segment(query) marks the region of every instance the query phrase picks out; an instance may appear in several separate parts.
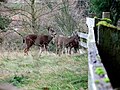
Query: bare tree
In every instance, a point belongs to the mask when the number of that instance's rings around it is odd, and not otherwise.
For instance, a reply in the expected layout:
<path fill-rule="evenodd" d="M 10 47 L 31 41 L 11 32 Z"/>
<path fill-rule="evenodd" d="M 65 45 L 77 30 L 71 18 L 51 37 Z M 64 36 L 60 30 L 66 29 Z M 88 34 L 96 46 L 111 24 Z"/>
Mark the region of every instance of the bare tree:
<path fill-rule="evenodd" d="M 56 23 L 58 29 L 59 27 L 59 29 L 63 34 L 70 35 L 73 31 L 78 29 L 80 31 L 86 32 L 86 30 L 85 19 L 88 14 L 89 1 L 87 0 L 76 0 L 78 1 L 74 0 L 73 1 L 71 0 L 61 0 L 61 5 L 57 8 L 61 8 L 60 9 L 57 13 L 54 13 L 54 20 Z M 51 2 L 50 0 L 48 1 L 46 0 L 47 7 L 48 6 L 51 10 L 52 11 L 54 7 L 54 6 Z"/>
<path fill-rule="evenodd" d="M 76 23 L 72 16 L 70 12 L 70 9 L 73 4 L 71 3 L 67 0 L 62 0 L 60 6 L 58 8 L 60 9 L 56 12 L 58 13 L 54 13 L 54 20 L 56 24 L 57 28 L 59 28 L 60 32 L 63 34 L 67 35 L 71 35 L 71 34 L 74 30 L 76 27 Z M 49 1 L 46 1 L 47 6 L 51 9 L 51 12 L 53 10 L 54 6 L 55 5 L 51 5 L 53 4 Z"/>
<path fill-rule="evenodd" d="M 87 28 L 85 22 L 87 15 L 88 17 L 89 11 L 89 0 L 75 0 L 74 3 L 74 7 L 72 9 L 72 16 L 73 16 L 75 21 L 77 22 L 77 26 L 78 30 L 83 32 L 87 32 Z"/>

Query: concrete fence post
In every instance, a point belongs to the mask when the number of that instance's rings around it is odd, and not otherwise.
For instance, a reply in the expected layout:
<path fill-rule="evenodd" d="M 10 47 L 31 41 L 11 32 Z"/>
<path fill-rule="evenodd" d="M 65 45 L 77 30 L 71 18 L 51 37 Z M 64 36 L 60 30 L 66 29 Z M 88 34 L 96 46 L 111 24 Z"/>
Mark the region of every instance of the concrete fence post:
<path fill-rule="evenodd" d="M 110 12 L 102 12 L 102 18 L 110 18 Z"/>

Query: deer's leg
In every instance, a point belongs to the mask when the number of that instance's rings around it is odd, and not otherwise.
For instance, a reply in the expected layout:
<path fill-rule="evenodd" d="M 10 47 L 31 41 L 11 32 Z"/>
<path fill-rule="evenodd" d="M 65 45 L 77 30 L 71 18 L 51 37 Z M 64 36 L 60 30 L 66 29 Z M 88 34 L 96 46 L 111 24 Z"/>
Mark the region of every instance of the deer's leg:
<path fill-rule="evenodd" d="M 38 56 L 41 56 L 42 49 L 43 48 L 39 47 L 39 51 Z"/>
<path fill-rule="evenodd" d="M 38 56 L 42 56 L 41 55 L 44 50 L 44 45 L 41 45 L 39 51 Z"/>
<path fill-rule="evenodd" d="M 66 50 L 65 46 L 63 46 L 62 50 L 62 54 L 65 54 Z"/>
<path fill-rule="evenodd" d="M 65 48 L 67 49 L 67 55 L 68 53 L 69 47 Z"/>
<path fill-rule="evenodd" d="M 64 52 L 64 48 L 65 50 L 64 45 L 64 43 L 62 43 L 61 48 L 61 54 L 65 53 Z"/>
<path fill-rule="evenodd" d="M 79 47 L 78 49 L 78 53 L 81 54 L 81 51 Z"/>
<path fill-rule="evenodd" d="M 62 48 L 59 44 L 58 48 L 58 52 L 57 52 L 60 57 L 62 50 Z"/>
<path fill-rule="evenodd" d="M 56 54 L 59 54 L 59 45 L 56 45 Z"/>
<path fill-rule="evenodd" d="M 60 47 L 58 50 L 59 57 L 61 55 L 62 49 Z"/>
<path fill-rule="evenodd" d="M 27 41 L 26 44 L 26 48 L 24 50 L 24 54 L 27 55 L 28 55 L 28 52 L 30 48 L 33 44 L 31 41 Z"/>
<path fill-rule="evenodd" d="M 56 47 L 56 54 L 58 54 L 58 47 Z"/>
<path fill-rule="evenodd" d="M 63 55 L 64 47 L 62 45 L 60 48 L 60 54 Z"/>
<path fill-rule="evenodd" d="M 31 46 L 27 46 L 24 50 L 25 55 L 28 55 L 29 50 L 32 45 Z"/>
<path fill-rule="evenodd" d="M 67 52 L 67 48 L 65 48 L 64 54 L 68 53 Z"/>
<path fill-rule="evenodd" d="M 77 49 L 78 48 L 74 47 L 74 53 L 77 53 Z"/>
<path fill-rule="evenodd" d="M 44 45 L 45 49 L 46 52 L 48 49 L 47 45 Z"/>
<path fill-rule="evenodd" d="M 28 55 L 28 51 L 26 47 L 24 50 L 24 55 Z"/>
<path fill-rule="evenodd" d="M 69 50 L 68 52 L 69 48 L 70 47 L 66 47 L 65 49 L 65 53 L 68 54 Z"/>
<path fill-rule="evenodd" d="M 24 55 L 28 55 L 29 48 L 28 44 L 24 50 Z"/>
<path fill-rule="evenodd" d="M 71 53 L 71 51 L 72 47 L 70 47 L 69 52 L 70 55 Z"/>
<path fill-rule="evenodd" d="M 48 53 L 48 45 L 45 45 L 45 49 L 47 55 Z"/>
<path fill-rule="evenodd" d="M 56 47 L 56 54 L 58 54 L 58 47 Z"/>
<path fill-rule="evenodd" d="M 28 49 L 27 51 L 28 46 L 29 45 L 25 44 L 24 53 L 24 55 L 28 55 Z"/>

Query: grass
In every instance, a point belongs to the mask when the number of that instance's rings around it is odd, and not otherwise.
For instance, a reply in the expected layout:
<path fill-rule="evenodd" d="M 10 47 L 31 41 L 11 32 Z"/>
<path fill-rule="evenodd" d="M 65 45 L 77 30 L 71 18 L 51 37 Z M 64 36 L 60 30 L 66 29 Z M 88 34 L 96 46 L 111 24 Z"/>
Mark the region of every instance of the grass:
<path fill-rule="evenodd" d="M 48 88 L 50 90 L 87 90 L 88 82 L 88 71 L 87 56 L 86 54 L 80 55 L 70 55 L 72 56 L 64 55 L 60 56 L 60 57 L 52 53 L 46 55 L 44 52 L 43 55 L 41 57 L 37 57 L 36 54 L 37 53 L 32 53 L 32 55 L 26 56 L 22 55 L 24 54 L 20 52 L 12 52 L 8 53 L 4 52 L 6 53 L 2 53 L 0 59 L 0 83 L 11 83 L 15 86 L 19 87 L 20 89 L 27 90 L 45 90 L 45 88 Z"/>

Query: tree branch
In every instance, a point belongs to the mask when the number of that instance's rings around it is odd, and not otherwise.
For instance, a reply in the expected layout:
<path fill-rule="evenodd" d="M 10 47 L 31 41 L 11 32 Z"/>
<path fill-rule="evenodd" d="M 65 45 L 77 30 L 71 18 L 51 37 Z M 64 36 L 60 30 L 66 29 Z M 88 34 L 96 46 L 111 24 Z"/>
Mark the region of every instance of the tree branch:
<path fill-rule="evenodd" d="M 49 13 L 58 11 L 64 8 L 65 7 L 61 7 L 61 8 L 54 10 L 47 12 L 36 17 L 36 19 L 45 15 L 48 15 Z"/>

